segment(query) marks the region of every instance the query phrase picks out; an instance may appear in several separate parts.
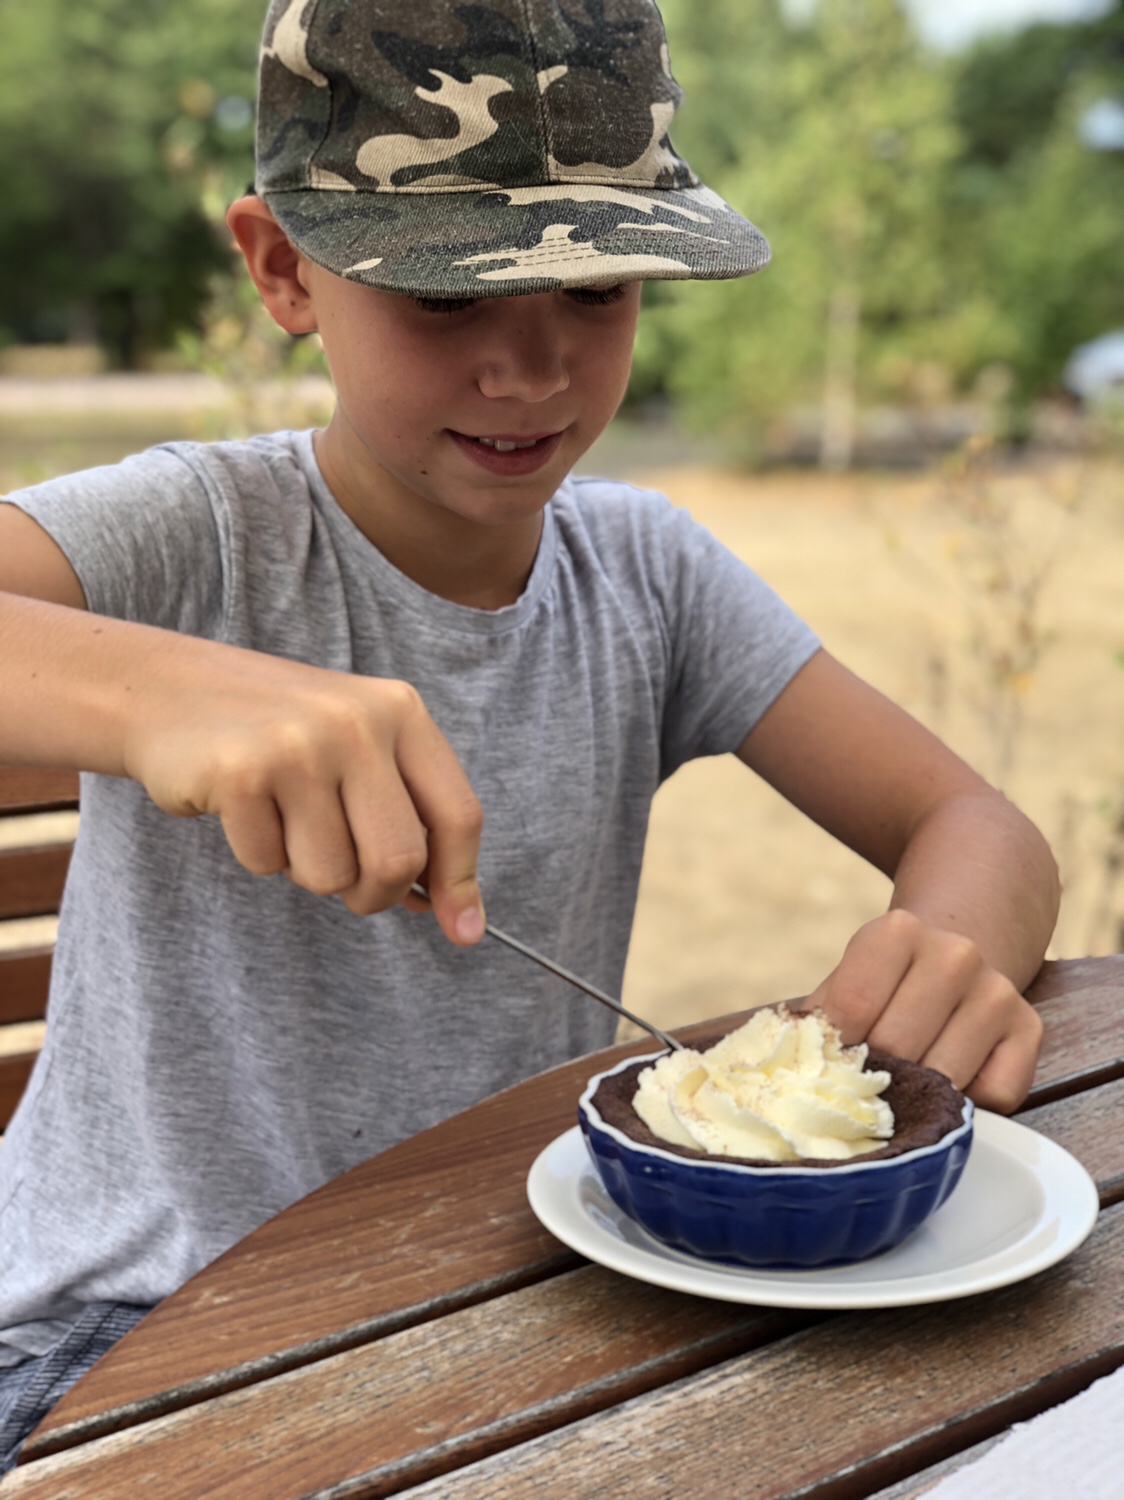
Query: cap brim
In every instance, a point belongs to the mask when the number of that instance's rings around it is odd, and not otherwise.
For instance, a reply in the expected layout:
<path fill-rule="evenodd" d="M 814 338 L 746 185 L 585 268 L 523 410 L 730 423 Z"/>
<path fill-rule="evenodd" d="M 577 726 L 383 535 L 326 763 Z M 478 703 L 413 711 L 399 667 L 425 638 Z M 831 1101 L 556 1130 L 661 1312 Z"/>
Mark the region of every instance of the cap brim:
<path fill-rule="evenodd" d="M 676 189 L 633 188 L 585 182 L 519 187 L 468 187 L 445 191 L 365 192 L 330 186 L 262 194 L 293 243 L 314 262 L 349 280 L 412 296 L 481 298 L 652 279 L 726 279 L 752 274 L 768 264 L 770 251 L 763 234 L 707 187 Z"/>

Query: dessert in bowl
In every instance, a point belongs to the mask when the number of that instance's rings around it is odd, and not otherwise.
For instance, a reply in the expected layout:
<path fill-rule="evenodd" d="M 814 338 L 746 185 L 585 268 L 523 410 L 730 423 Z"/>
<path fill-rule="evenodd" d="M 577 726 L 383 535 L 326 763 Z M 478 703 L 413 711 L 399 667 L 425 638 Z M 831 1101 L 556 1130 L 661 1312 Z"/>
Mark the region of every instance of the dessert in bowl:
<path fill-rule="evenodd" d="M 949 1197 L 963 1172 L 972 1142 L 973 1106 L 941 1073 L 862 1047 L 842 1047 L 837 1030 L 820 1014 L 791 1012 L 784 1006 L 757 1012 L 738 1030 L 688 1050 L 629 1059 L 591 1079 L 579 1103 L 579 1121 L 595 1167 L 614 1203 L 655 1238 L 675 1251 L 727 1264 L 776 1269 L 808 1269 L 846 1264 L 884 1253 L 908 1237 Z"/>

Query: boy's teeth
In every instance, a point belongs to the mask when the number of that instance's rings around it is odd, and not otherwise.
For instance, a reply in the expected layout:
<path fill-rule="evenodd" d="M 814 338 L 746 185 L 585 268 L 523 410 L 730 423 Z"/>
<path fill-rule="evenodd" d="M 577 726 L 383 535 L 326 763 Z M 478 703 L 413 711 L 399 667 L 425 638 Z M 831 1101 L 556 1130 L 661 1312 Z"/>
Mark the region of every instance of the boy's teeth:
<path fill-rule="evenodd" d="M 538 440 L 530 440 L 523 442 L 516 442 L 484 437 L 477 437 L 477 442 L 501 452 L 508 452 L 518 449 L 528 448 L 535 445 Z"/>

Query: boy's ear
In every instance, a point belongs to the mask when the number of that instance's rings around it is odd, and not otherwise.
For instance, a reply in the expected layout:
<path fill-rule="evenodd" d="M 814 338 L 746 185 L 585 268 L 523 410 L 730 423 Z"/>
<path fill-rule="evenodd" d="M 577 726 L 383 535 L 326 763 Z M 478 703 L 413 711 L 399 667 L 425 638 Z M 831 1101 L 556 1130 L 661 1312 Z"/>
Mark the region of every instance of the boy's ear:
<path fill-rule="evenodd" d="M 284 330 L 293 335 L 311 333 L 318 329 L 303 258 L 287 236 L 265 203 L 258 197 L 251 195 L 236 200 L 227 211 L 226 221 L 245 259 L 249 272 L 269 313 Z"/>

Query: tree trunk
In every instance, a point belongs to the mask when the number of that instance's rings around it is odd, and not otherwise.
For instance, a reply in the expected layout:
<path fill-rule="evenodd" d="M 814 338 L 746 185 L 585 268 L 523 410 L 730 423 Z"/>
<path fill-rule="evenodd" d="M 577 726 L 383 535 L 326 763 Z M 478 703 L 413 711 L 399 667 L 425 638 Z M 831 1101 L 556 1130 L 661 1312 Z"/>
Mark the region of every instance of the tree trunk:
<path fill-rule="evenodd" d="M 838 281 L 832 290 L 827 312 L 825 368 L 820 447 L 820 466 L 826 470 L 841 471 L 848 469 L 853 457 L 857 420 L 857 384 L 858 340 L 861 317 L 861 301 L 856 285 L 847 281 Z"/>

